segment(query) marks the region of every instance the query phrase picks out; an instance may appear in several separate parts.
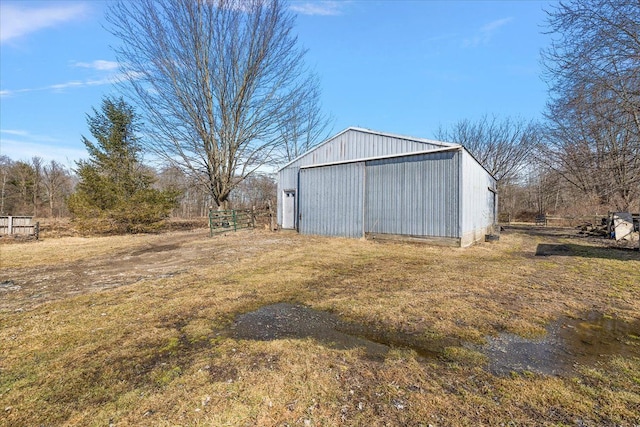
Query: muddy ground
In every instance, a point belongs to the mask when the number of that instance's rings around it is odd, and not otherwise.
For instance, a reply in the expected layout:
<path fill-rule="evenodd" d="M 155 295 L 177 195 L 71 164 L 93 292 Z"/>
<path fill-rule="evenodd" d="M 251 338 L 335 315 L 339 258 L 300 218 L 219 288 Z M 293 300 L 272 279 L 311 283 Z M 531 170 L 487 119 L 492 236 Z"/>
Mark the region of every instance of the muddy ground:
<path fill-rule="evenodd" d="M 78 295 L 131 284 L 148 279 L 172 277 L 203 265 L 232 263 L 280 245 L 294 244 L 284 234 L 274 235 L 274 239 L 255 239 L 248 233 L 236 235 L 234 239 L 226 239 L 224 235 L 210 238 L 208 228 L 185 231 L 174 231 L 157 235 L 133 236 L 133 243 L 125 249 L 120 248 L 112 250 L 106 249 L 106 253 L 95 256 L 84 256 L 79 253 L 79 259 L 69 261 L 62 259 L 52 265 L 38 265 L 28 268 L 4 268 L 11 263 L 2 252 L 3 244 L 21 244 L 27 252 L 33 245 L 55 245 L 56 239 L 27 240 L 20 242 L 13 239 L 0 240 L 0 312 L 24 311 L 46 302 L 59 300 Z M 83 250 L 79 246 L 78 253 Z M 86 239 L 74 238 L 80 241 Z"/>

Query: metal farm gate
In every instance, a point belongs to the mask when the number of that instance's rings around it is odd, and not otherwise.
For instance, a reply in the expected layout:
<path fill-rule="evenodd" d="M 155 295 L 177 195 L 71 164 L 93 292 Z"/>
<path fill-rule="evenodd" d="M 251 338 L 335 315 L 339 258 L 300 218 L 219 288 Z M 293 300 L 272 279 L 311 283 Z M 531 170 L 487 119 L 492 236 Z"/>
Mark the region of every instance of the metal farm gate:
<path fill-rule="evenodd" d="M 226 232 L 249 228 L 255 228 L 256 213 L 255 210 L 222 210 L 220 211 L 211 209 L 209 212 L 209 220 L 210 236 Z"/>

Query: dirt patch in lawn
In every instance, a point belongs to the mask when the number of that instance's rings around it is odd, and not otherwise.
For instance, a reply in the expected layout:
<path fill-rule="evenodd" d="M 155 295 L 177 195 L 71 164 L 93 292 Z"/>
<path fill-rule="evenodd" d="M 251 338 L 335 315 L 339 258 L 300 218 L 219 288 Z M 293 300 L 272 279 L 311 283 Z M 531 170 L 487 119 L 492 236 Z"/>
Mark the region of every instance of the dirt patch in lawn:
<path fill-rule="evenodd" d="M 280 243 L 285 245 L 287 239 L 255 239 L 253 232 L 237 233 L 233 236 L 220 235 L 214 239 L 210 238 L 208 228 L 199 230 L 179 231 L 153 235 L 136 235 L 83 238 L 73 237 L 27 242 L 17 245 L 0 245 L 0 284 L 0 312 L 25 311 L 43 303 L 60 300 L 74 296 L 133 284 L 141 281 L 168 278 L 214 264 L 227 265 L 274 248 Z"/>

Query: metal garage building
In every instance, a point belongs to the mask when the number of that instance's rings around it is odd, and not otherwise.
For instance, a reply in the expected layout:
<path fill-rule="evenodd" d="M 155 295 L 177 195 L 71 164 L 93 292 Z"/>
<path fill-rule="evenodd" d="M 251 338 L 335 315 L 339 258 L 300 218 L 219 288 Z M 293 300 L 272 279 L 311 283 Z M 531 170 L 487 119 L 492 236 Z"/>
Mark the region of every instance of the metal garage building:
<path fill-rule="evenodd" d="M 396 135 L 351 127 L 339 133 L 279 169 L 277 214 L 279 226 L 284 229 L 296 229 L 301 233 L 333 236 L 379 238 L 413 238 L 440 244 L 467 246 L 479 240 L 492 231 L 495 223 L 497 204 L 496 181 L 462 145 Z"/>

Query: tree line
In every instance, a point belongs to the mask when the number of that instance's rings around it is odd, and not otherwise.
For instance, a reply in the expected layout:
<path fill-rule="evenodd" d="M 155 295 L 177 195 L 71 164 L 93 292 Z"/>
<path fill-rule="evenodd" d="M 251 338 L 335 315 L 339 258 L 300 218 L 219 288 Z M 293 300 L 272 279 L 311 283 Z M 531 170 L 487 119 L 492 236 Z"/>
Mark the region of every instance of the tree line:
<path fill-rule="evenodd" d="M 29 160 L 21 160 L 15 161 L 2 154 L 0 158 L 0 215 L 30 215 L 38 217 L 65 217 L 69 215 L 66 200 L 73 190 L 76 180 L 75 176 L 64 166 L 58 162 L 53 160 L 46 164 L 40 157 L 34 157 Z"/>
<path fill-rule="evenodd" d="M 0 216 L 32 216 L 40 218 L 69 218 L 71 214 L 67 204 L 69 197 L 75 192 L 79 178 L 74 168 L 70 168 L 53 159 L 47 163 L 41 158 L 36 156 L 28 160 L 13 160 L 7 156 L 0 154 Z M 198 186 L 196 182 L 180 170 L 172 167 L 165 167 L 158 170 L 146 167 L 153 178 L 155 187 L 159 189 L 175 189 L 178 194 L 175 208 L 168 213 L 173 218 L 196 218 L 206 216 L 213 203 L 207 191 Z M 264 209 L 270 204 L 275 207 L 275 193 L 276 183 L 272 174 L 256 174 L 243 181 L 229 197 L 229 206 L 238 209 Z"/>
<path fill-rule="evenodd" d="M 186 218 L 206 216 L 213 202 L 209 194 L 181 170 L 171 166 L 156 170 L 142 163 L 139 130 L 139 118 L 134 109 L 121 98 L 105 97 L 100 109 L 93 109 L 93 114 L 87 115 L 87 123 L 93 139 L 82 137 L 89 157 L 76 162 L 76 167 L 72 170 L 53 160 L 45 164 L 40 157 L 15 161 L 6 156 L 0 156 L 0 215 L 27 215 L 42 218 L 72 217 L 80 230 L 96 232 L 126 232 L 147 231 L 170 215 Z M 269 176 L 255 174 L 236 187 L 230 198 L 235 208 L 249 208 L 271 203 L 275 193 L 275 181 Z"/>
<path fill-rule="evenodd" d="M 169 215 L 204 216 L 211 205 L 220 209 L 274 202 L 275 186 L 273 179 L 260 173 L 266 168 L 286 163 L 325 139 L 332 120 L 321 109 L 319 78 L 305 64 L 305 54 L 294 33 L 295 17 L 281 0 L 153 0 L 121 1 L 110 3 L 107 15 L 107 29 L 121 41 L 114 49 L 125 77 L 118 84 L 124 98 L 105 97 L 101 107 L 86 118 L 93 139 L 82 138 L 90 158 L 77 163 L 73 173 L 56 162 L 45 164 L 38 157 L 25 162 L 0 157 L 1 212 L 26 213 L 38 216 L 63 216 L 69 214 L 78 220 L 99 218 L 105 228 L 133 231 Z M 590 214 L 612 210 L 637 210 L 640 196 L 640 3 L 630 0 L 570 0 L 552 5 L 547 12 L 546 28 L 553 41 L 541 54 L 550 93 L 543 121 L 487 115 L 475 120 L 464 119 L 435 133 L 436 139 L 463 144 L 498 180 L 499 210 L 517 215 L 553 212 L 560 214 Z M 142 164 L 143 152 L 162 165 L 156 170 Z"/>

